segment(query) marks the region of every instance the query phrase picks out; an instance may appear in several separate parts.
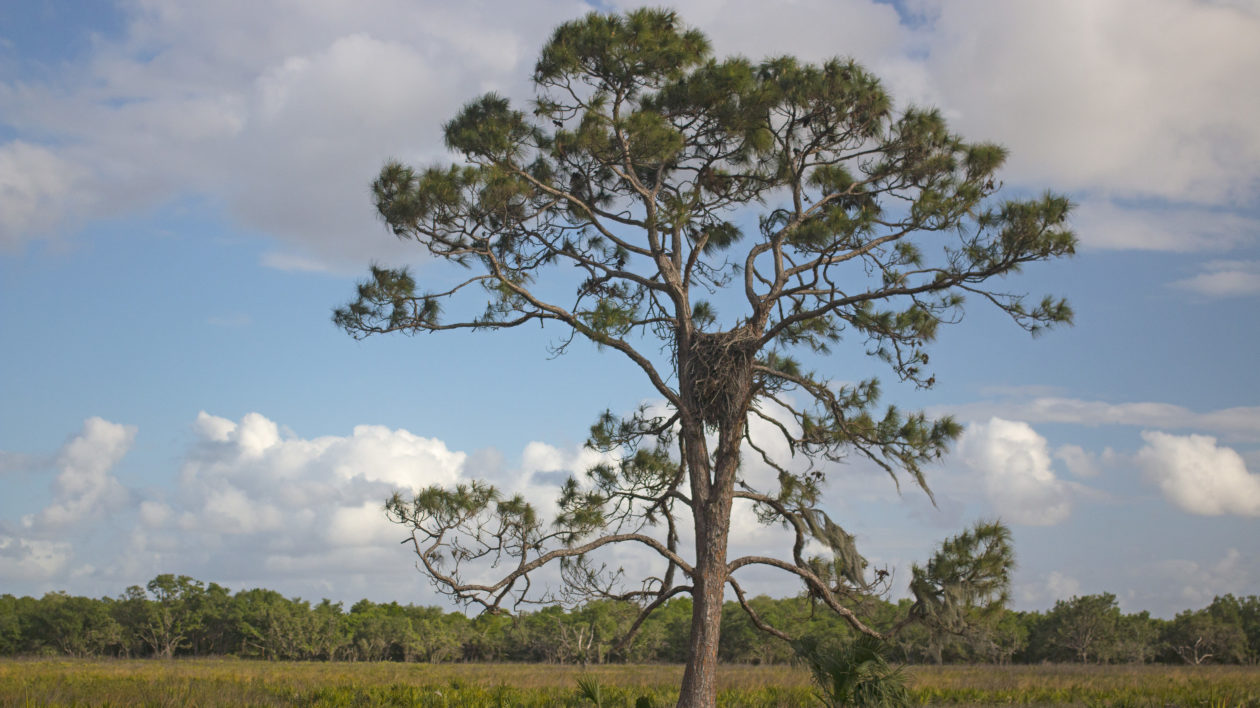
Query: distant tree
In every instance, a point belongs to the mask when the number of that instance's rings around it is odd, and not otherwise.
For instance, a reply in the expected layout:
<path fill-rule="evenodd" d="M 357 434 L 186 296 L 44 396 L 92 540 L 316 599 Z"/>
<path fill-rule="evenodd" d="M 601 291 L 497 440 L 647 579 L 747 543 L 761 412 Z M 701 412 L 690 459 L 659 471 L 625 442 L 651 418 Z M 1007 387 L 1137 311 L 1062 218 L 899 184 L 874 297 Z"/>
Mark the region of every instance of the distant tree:
<path fill-rule="evenodd" d="M 1075 596 L 1068 600 L 1059 600 L 1045 619 L 1052 643 L 1083 663 L 1103 661 L 1108 657 L 1114 646 L 1119 628 L 1120 614 L 1115 595 L 1106 593 L 1098 595 Z"/>
<path fill-rule="evenodd" d="M 155 657 L 168 659 L 173 658 L 177 651 L 191 646 L 191 636 L 201 629 L 205 589 L 202 582 L 183 575 L 162 574 L 157 576 L 146 585 L 151 600 L 138 588 L 131 588 L 124 597 L 125 602 L 133 603 L 135 611 L 132 617 L 132 629 L 149 648 Z"/>
<path fill-rule="evenodd" d="M 1206 663 L 1240 663 L 1247 655 L 1246 636 L 1241 627 L 1213 613 L 1208 609 L 1194 611 L 1188 610 L 1178 614 L 1166 628 L 1165 641 L 1169 646 L 1185 663 L 1195 665 Z"/>
<path fill-rule="evenodd" d="M 204 589 L 198 600 L 198 609 L 199 621 L 189 634 L 190 651 L 194 655 L 219 655 L 231 653 L 235 648 L 233 644 L 235 624 L 233 613 L 233 600 L 230 590 L 211 581 Z"/>
<path fill-rule="evenodd" d="M 454 660 L 459 657 L 463 641 L 469 630 L 470 624 L 468 619 L 461 613 L 445 613 L 438 608 L 416 608 L 417 616 L 413 621 L 417 627 L 420 643 L 420 660 L 436 663 Z"/>
<path fill-rule="evenodd" d="M 1245 647 L 1241 661 L 1252 664 L 1260 663 L 1260 596 L 1253 595 L 1241 597 L 1229 594 L 1216 597 L 1206 611 L 1220 622 L 1238 627 L 1244 636 Z"/>
<path fill-rule="evenodd" d="M 296 598 L 290 600 L 274 590 L 252 589 L 238 592 L 234 597 L 237 632 L 240 638 L 242 655 L 274 660 L 308 660 L 321 657 L 326 650 L 328 639 L 322 635 L 329 629 L 326 617 L 320 617 L 313 613 L 309 603 Z"/>
<path fill-rule="evenodd" d="M 845 372 L 842 383 L 810 370 L 798 355 L 825 354 L 844 341 L 885 361 L 899 380 L 924 388 L 933 386 L 928 349 L 942 325 L 958 322 L 966 296 L 990 303 L 1033 332 L 1071 319 L 1069 306 L 1051 297 L 1029 304 L 1003 281 L 1026 265 L 1073 253 L 1066 197 L 997 200 L 1003 147 L 963 141 L 935 110 L 897 109 L 877 79 L 851 60 L 808 65 L 791 58 L 712 60 L 707 39 L 666 10 L 637 10 L 624 15 L 592 14 L 557 28 L 535 66 L 533 112 L 520 111 L 495 93 L 473 100 L 444 127 L 446 144 L 464 163 L 420 169 L 390 162 L 373 185 L 376 207 L 396 237 L 416 241 L 431 257 L 469 269 L 454 285 L 422 289 L 408 270 L 374 266 L 352 302 L 335 312 L 335 323 L 353 335 L 504 329 L 532 323 L 559 325 L 561 352 L 579 338 L 621 355 L 638 368 L 665 409 L 646 408 L 620 419 L 607 411 L 592 428 L 589 445 L 618 459 L 565 484 L 553 524 L 524 502 L 481 482 L 396 496 L 388 502 L 389 517 L 411 528 L 419 562 L 441 591 L 491 611 L 547 596 L 530 575 L 558 562 L 571 600 L 614 598 L 636 602 L 643 617 L 684 592 L 693 598 L 689 652 L 678 705 L 713 706 L 723 597 L 729 587 L 758 628 L 782 639 L 793 637 L 757 617 L 736 577 L 754 567 L 783 571 L 862 634 L 881 638 L 916 620 L 958 624 L 973 607 L 1003 600 L 1012 559 L 1007 531 L 987 523 L 959 536 L 910 576 L 914 602 L 903 622 L 879 632 L 853 611 L 854 599 L 873 590 L 852 535 L 825 511 L 821 492 L 831 464 L 856 455 L 925 489 L 924 466 L 942 456 L 961 429 L 953 420 L 880 407 L 880 384 Z M 732 506 L 751 505 L 765 523 L 788 527 L 796 539 L 781 556 L 727 557 Z M 650 578 L 623 578 L 592 555 L 612 544 L 633 544 L 657 554 L 661 569 Z M 795 461 L 776 457 L 750 433 L 750 419 L 776 430 Z M 759 488 L 740 472 L 744 454 L 756 455 L 779 475 Z M 502 578 L 473 581 L 469 565 L 503 559 Z M 679 544 L 683 525 L 695 529 L 691 553 Z M 809 558 L 806 548 L 826 548 L 823 558 Z"/>
<path fill-rule="evenodd" d="M 392 610 L 390 606 L 373 604 L 366 599 L 355 604 L 351 609 L 348 621 L 356 659 L 367 661 L 409 660 L 418 653 L 410 618 L 404 613 Z"/>
<path fill-rule="evenodd" d="M 1116 637 L 1111 649 L 1110 656 L 1111 660 L 1120 663 L 1144 664 L 1156 658 L 1159 652 L 1160 627 L 1158 621 L 1151 618 L 1149 612 L 1143 611 L 1138 613 L 1120 616 L 1117 623 Z"/>
<path fill-rule="evenodd" d="M 793 647 L 770 636 L 758 629 L 752 622 L 748 613 L 736 603 L 727 602 L 724 608 L 723 626 L 719 654 L 721 660 L 733 663 L 762 664 L 781 664 L 790 662 L 796 659 Z M 762 595 L 748 600 L 747 604 L 765 622 L 795 636 L 815 636 L 821 634 L 837 639 L 847 635 L 841 627 L 838 634 L 835 627 L 827 627 L 821 631 L 809 625 L 812 613 L 808 602 L 800 598 L 775 599 Z"/>
<path fill-rule="evenodd" d="M 1014 656 L 1025 648 L 1028 642 L 1029 634 L 1028 627 L 1021 620 L 1019 613 L 1007 609 L 979 624 L 966 640 L 966 660 L 972 662 L 985 662 L 1001 664 L 1009 664 Z"/>
<path fill-rule="evenodd" d="M 686 661 L 688 646 L 687 642 L 692 611 L 692 602 L 690 597 L 680 596 L 669 600 L 648 616 L 630 642 L 626 642 L 621 648 L 628 660 L 636 662 L 649 661 L 672 663 L 681 663 Z"/>
<path fill-rule="evenodd" d="M 34 610 L 32 631 L 39 645 L 76 658 L 103 655 L 112 647 L 118 646 L 122 640 L 122 629 L 112 615 L 108 601 L 54 592 L 42 596 Z"/>
<path fill-rule="evenodd" d="M 23 615 L 23 607 L 30 598 L 19 598 L 7 593 L 0 596 L 0 655 L 12 655 L 20 653 L 24 648 Z"/>

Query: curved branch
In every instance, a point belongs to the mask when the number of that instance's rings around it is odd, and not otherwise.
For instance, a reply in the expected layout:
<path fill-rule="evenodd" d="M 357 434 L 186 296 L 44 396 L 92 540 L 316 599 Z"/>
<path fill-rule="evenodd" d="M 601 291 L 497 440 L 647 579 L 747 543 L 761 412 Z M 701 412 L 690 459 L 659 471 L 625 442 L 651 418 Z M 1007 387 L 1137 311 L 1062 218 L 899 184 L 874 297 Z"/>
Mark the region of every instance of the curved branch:
<path fill-rule="evenodd" d="M 755 627 L 778 638 L 790 643 L 794 641 L 792 637 L 784 632 L 766 623 L 747 602 L 744 592 L 737 581 L 732 577 L 728 577 L 727 581 L 736 593 L 739 603 L 749 617 Z"/>
<path fill-rule="evenodd" d="M 891 637 L 892 633 L 881 633 L 862 622 L 853 611 L 841 604 L 827 584 L 812 571 L 775 558 L 760 556 L 745 556 L 728 563 L 728 575 L 741 568 L 750 565 L 764 565 L 780 569 L 796 576 L 803 580 L 813 593 L 823 601 L 828 607 L 839 615 L 856 631 L 881 640 L 885 640 Z"/>
<path fill-rule="evenodd" d="M 450 593 L 461 599 L 475 601 L 489 610 L 497 610 L 513 584 L 519 579 L 555 560 L 579 556 L 610 544 L 624 542 L 636 542 L 647 546 L 681 569 L 690 578 L 694 571 L 691 565 L 655 538 L 642 534 L 633 533 L 604 536 L 580 546 L 552 550 L 528 562 L 524 560 L 497 582 L 491 585 L 459 582 L 454 576 L 441 572 L 433 559 L 443 546 L 440 534 L 436 536 L 429 535 L 436 542 L 428 548 L 421 549 L 418 535 L 413 531 L 411 540 L 416 553 L 428 574 L 437 582 L 447 587 Z M 479 595 L 493 596 L 493 602 L 482 599 Z"/>

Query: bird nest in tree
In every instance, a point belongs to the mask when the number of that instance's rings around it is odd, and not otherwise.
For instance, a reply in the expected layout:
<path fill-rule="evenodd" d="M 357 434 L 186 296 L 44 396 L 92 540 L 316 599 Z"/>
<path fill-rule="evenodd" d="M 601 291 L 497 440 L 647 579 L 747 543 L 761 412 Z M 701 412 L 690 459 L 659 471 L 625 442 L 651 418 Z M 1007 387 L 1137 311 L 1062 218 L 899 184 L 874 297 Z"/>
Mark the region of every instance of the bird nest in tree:
<path fill-rule="evenodd" d="M 747 328 L 738 328 L 731 331 L 714 333 L 697 333 L 693 340 L 689 355 L 684 358 L 682 376 L 690 383 L 691 399 L 706 425 L 717 426 L 742 413 L 749 397 L 752 380 L 752 371 L 758 339 L 755 332 Z"/>

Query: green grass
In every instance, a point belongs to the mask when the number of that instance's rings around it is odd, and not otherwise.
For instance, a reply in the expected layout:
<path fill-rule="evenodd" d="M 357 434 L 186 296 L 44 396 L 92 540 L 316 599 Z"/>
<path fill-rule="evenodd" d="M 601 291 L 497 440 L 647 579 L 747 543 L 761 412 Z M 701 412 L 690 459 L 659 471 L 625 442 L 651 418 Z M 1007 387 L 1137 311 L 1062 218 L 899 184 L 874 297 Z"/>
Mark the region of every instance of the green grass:
<path fill-rule="evenodd" d="M 149 660 L 0 660 L 0 706 L 414 706 L 446 708 L 592 706 L 579 688 L 579 679 L 598 682 L 602 706 L 672 706 L 682 671 L 681 666 L 627 665 L 590 667 L 496 664 L 293 663 L 213 659 L 187 659 L 166 662 Z M 1155 706 L 1260 706 L 1260 667 L 1095 667 L 1065 666 L 911 667 L 909 684 L 914 702 L 928 705 Z M 786 707 L 818 705 L 806 670 L 782 667 L 724 666 L 720 676 L 719 706 Z"/>

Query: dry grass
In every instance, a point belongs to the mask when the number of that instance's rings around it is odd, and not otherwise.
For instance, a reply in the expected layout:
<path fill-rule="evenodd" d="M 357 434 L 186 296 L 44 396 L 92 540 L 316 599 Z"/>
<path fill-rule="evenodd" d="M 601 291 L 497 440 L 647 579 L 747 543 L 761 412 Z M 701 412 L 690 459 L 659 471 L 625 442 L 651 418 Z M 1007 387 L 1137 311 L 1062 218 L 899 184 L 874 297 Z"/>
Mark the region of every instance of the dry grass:
<path fill-rule="evenodd" d="M 610 689 L 615 703 L 651 694 L 661 706 L 681 680 L 681 665 L 615 665 L 587 667 L 513 664 L 442 664 L 271 662 L 216 658 L 171 660 L 0 660 L 0 705 L 261 705 L 265 706 L 373 704 L 428 705 L 426 698 L 434 698 L 433 705 L 486 705 L 498 696 L 507 705 L 576 705 L 577 677 L 593 677 Z M 780 667 L 725 666 L 718 681 L 727 705 L 801 705 L 810 692 L 807 672 Z M 767 696 L 776 702 L 743 700 L 755 694 Z"/>
<path fill-rule="evenodd" d="M 606 689 L 607 705 L 633 705 L 637 697 L 650 696 L 656 706 L 671 705 L 682 670 L 681 666 L 623 665 L 588 667 L 506 664 L 291 663 L 219 659 L 172 660 L 0 660 L 0 706 L 98 705 L 121 706 L 247 705 L 268 706 L 357 706 L 376 705 L 466 707 L 497 705 L 526 706 L 587 706 L 576 692 L 578 677 L 595 677 Z M 1260 706 L 1260 667 L 1080 666 L 912 667 L 911 692 L 921 704 L 960 705 Z M 805 670 L 763 666 L 722 666 L 720 678 L 721 706 L 816 706 Z"/>
<path fill-rule="evenodd" d="M 1260 706 L 1260 668 L 1237 666 L 1198 666 L 1135 665 L 1105 666 L 1065 664 L 1032 666 L 983 666 L 913 667 L 911 686 L 916 698 L 924 703 L 948 703 L 970 705 L 1016 704 L 1021 705 L 1157 706 Z"/>

